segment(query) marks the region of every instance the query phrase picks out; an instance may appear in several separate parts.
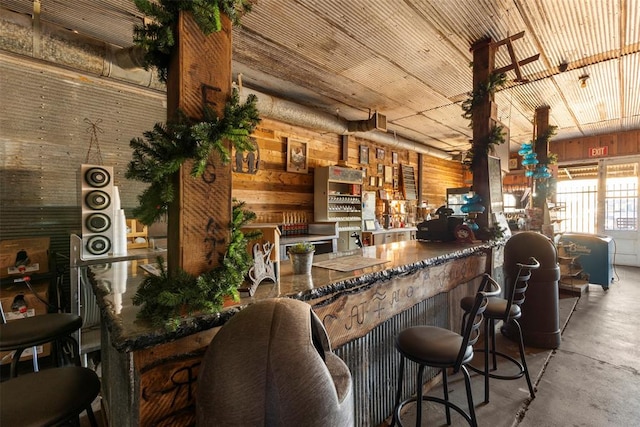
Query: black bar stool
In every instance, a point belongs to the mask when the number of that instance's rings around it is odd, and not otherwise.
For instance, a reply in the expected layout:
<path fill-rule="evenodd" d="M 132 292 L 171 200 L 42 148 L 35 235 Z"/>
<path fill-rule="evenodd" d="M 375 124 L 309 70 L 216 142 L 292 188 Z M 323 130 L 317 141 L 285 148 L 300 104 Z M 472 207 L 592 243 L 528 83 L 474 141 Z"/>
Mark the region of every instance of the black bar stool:
<path fill-rule="evenodd" d="M 417 326 L 404 329 L 396 337 L 396 348 L 401 356 L 399 367 L 398 383 L 391 427 L 397 422 L 402 427 L 400 416 L 402 408 L 409 402 L 416 401 L 416 426 L 420 426 L 422 421 L 422 401 L 430 401 L 445 405 L 447 425 L 451 424 L 450 409 L 453 409 L 466 419 L 473 427 L 477 426 L 470 381 L 469 373 L 465 365 L 473 359 L 473 346 L 478 340 L 480 327 L 487 304 L 488 296 L 500 294 L 500 288 L 497 283 L 483 280 L 480 290 L 473 299 L 470 315 L 471 322 L 466 323 L 462 335 L 444 328 L 429 326 Z M 456 373 L 462 370 L 464 377 L 469 411 L 468 415 L 461 407 L 449 401 L 447 369 L 451 369 Z M 423 396 L 423 373 L 426 366 L 441 368 L 444 399 L 432 396 Z M 402 391 L 405 359 L 409 359 L 419 365 L 416 381 L 417 392 L 416 396 L 400 402 Z"/>
<path fill-rule="evenodd" d="M 72 347 L 72 356 L 76 365 L 80 365 L 78 342 L 72 336 L 82 325 L 82 318 L 74 314 L 66 313 L 53 313 L 40 315 L 0 324 L 0 351 L 15 351 L 11 363 L 10 373 L 11 377 L 17 377 L 17 366 L 22 353 L 25 349 L 51 342 L 61 347 L 61 343 L 68 342 Z M 58 360 L 62 356 L 58 350 Z"/>
<path fill-rule="evenodd" d="M 59 425 L 74 420 L 78 423 L 78 417 L 85 409 L 90 423 L 93 427 L 98 426 L 91 404 L 100 392 L 100 381 L 96 373 L 92 370 L 84 367 L 73 366 L 67 367 L 45 369 L 39 372 L 26 374 L 0 383 L 0 426 L 5 427 L 18 427 Z"/>
<path fill-rule="evenodd" d="M 78 423 L 79 414 L 86 410 L 90 424 L 94 427 L 98 426 L 91 404 L 100 392 L 100 379 L 94 371 L 80 366 L 79 345 L 72 335 L 82 326 L 82 317 L 68 313 L 52 313 L 35 316 L 0 324 L 0 351 L 15 351 L 11 363 L 11 379 L 0 383 L 0 425 L 4 427 L 57 425 L 74 420 Z M 62 345 L 68 342 L 71 346 L 70 357 L 76 366 L 51 368 L 17 377 L 17 367 L 21 354 L 25 349 L 44 344 L 49 342 L 56 344 L 58 348 L 54 353 L 59 353 L 56 362 L 59 367 L 64 361 Z"/>
<path fill-rule="evenodd" d="M 489 403 L 489 378 L 512 380 L 525 376 L 531 397 L 535 398 L 534 390 L 526 363 L 524 347 L 521 328 L 517 320 L 522 316 L 521 305 L 525 299 L 525 294 L 532 271 L 540 267 L 540 263 L 533 257 L 529 259 L 529 264 L 517 263 L 518 271 L 511 287 L 505 290 L 506 298 L 494 297 L 489 298 L 484 315 L 486 319 L 484 331 L 484 350 L 476 350 L 484 353 L 484 369 L 480 369 L 468 364 L 470 369 L 483 375 L 485 384 L 485 403 Z M 506 354 L 496 350 L 495 321 L 502 321 L 506 324 L 514 324 L 517 334 L 519 348 L 520 361 Z M 504 375 L 490 372 L 497 370 L 497 356 L 510 361 L 518 367 L 518 373 L 511 375 Z M 461 307 L 465 312 L 463 316 L 463 328 L 473 308 L 474 298 L 470 296 L 462 299 L 460 303 Z M 489 354 L 492 358 L 492 370 L 489 369 Z M 487 280 L 496 281 L 487 275 Z M 489 340 L 491 340 L 491 349 L 489 349 Z"/>

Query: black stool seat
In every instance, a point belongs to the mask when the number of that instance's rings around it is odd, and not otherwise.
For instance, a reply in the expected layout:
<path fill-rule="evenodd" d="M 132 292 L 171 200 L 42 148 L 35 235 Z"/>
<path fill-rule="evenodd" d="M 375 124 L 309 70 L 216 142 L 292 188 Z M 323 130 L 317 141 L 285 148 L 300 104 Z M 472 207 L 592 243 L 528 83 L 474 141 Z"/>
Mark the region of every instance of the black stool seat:
<path fill-rule="evenodd" d="M 486 318 L 503 319 L 505 316 L 506 309 L 508 302 L 506 299 L 498 298 L 489 298 L 487 307 L 484 314 Z M 474 297 L 468 296 L 461 299 L 460 304 L 461 308 L 465 311 L 470 311 L 474 302 Z M 521 309 L 519 305 L 511 305 L 509 312 L 509 317 L 513 319 L 519 319 L 521 316 Z"/>
<path fill-rule="evenodd" d="M 5 351 L 31 347 L 35 345 L 40 345 L 52 341 L 59 337 L 63 337 L 71 334 L 78 330 L 82 325 L 82 320 L 80 316 L 68 313 L 54 313 L 50 314 L 29 317 L 16 321 L 12 321 L 4 324 L 0 324 L 0 351 Z"/>
<path fill-rule="evenodd" d="M 453 366 L 456 362 L 464 338 L 458 333 L 438 327 L 428 326 L 416 326 L 402 330 L 398 335 L 396 343 L 397 349 L 407 358 L 415 362 L 437 367 L 444 366 Z M 473 359 L 473 350 L 472 346 L 467 346 L 461 363 L 466 363 Z"/>
<path fill-rule="evenodd" d="M 10 351 L 15 350 L 11 363 L 10 373 L 11 377 L 17 377 L 17 366 L 23 351 L 28 348 L 50 342 L 69 342 L 73 348 L 71 353 L 75 359 L 75 365 L 80 365 L 78 342 L 72 336 L 82 325 L 82 317 L 69 313 L 51 313 L 53 314 L 40 315 L 0 324 L 0 351 Z M 59 353 L 59 358 L 63 357 Z"/>
<path fill-rule="evenodd" d="M 40 372 L 23 375 L 0 383 L 0 426 L 5 427 L 14 427 L 45 426 L 56 425 L 77 418 L 82 411 L 86 410 L 90 421 L 93 426 L 98 426 L 90 406 L 100 391 L 100 381 L 96 373 L 91 369 L 73 366 L 69 367 L 47 369 Z"/>

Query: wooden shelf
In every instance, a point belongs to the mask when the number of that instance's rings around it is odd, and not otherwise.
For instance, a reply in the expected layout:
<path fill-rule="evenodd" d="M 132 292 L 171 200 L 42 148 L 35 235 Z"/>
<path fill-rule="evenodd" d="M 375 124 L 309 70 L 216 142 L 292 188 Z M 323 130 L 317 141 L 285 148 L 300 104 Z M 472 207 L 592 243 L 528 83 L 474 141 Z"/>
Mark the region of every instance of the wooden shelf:
<path fill-rule="evenodd" d="M 126 222 L 128 232 L 126 236 L 127 236 L 127 249 L 148 248 L 148 227 L 134 219 L 127 219 Z M 144 241 L 140 240 L 141 237 Z"/>

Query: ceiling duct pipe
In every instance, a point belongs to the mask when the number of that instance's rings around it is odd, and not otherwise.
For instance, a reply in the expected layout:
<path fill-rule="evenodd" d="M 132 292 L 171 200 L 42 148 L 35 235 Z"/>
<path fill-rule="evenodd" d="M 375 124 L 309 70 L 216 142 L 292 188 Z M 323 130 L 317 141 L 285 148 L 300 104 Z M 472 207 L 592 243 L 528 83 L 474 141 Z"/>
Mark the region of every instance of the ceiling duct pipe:
<path fill-rule="evenodd" d="M 378 130 L 383 132 L 387 132 L 387 127 L 386 116 L 385 116 L 376 112 L 367 120 L 351 121 L 348 122 L 348 128 L 350 132 L 364 132 L 374 130 Z"/>
<path fill-rule="evenodd" d="M 130 47 L 124 48 L 117 50 L 114 54 L 114 63 L 120 67 L 124 69 L 144 68 L 144 59 L 145 51 L 143 47 L 136 45 Z"/>
<path fill-rule="evenodd" d="M 403 149 L 428 155 L 445 160 L 452 160 L 452 154 L 425 145 L 421 143 L 388 133 L 350 130 L 350 121 L 289 101 L 269 95 L 244 86 L 240 89 L 243 98 L 253 93 L 258 98 L 257 107 L 261 115 L 269 118 L 303 127 L 344 135 L 349 134 L 394 148 Z"/>
<path fill-rule="evenodd" d="M 251 89 L 241 85 L 242 96 L 256 95 L 258 99 L 257 106 L 260 114 L 266 117 L 299 126 L 343 135 L 350 134 L 378 143 L 400 149 L 400 148 L 447 160 L 452 160 L 452 155 L 446 152 L 425 145 L 415 141 L 409 140 L 387 133 L 387 121 L 385 116 L 376 112 L 368 120 L 356 121 L 350 121 L 307 107 Z M 140 68 L 143 63 L 144 49 L 135 46 L 121 50 L 114 55 L 114 62 L 120 67 L 126 69 Z M 382 132 L 369 132 L 376 129 Z"/>

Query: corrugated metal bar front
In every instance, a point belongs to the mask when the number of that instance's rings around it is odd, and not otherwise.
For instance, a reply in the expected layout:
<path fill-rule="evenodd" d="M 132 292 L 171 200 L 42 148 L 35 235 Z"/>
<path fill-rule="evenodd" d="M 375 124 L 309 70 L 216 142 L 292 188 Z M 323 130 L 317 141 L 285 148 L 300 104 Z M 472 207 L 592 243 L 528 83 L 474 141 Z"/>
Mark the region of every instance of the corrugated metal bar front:
<path fill-rule="evenodd" d="M 394 340 L 397 333 L 406 327 L 420 325 L 429 325 L 447 328 L 449 323 L 449 305 L 447 293 L 441 293 L 420 303 L 388 320 L 374 329 L 370 333 L 333 351 L 343 359 L 351 371 L 355 398 L 355 425 L 359 427 L 378 426 L 392 413 L 397 384 L 398 366 L 400 357 L 395 348 Z M 402 395 L 403 400 L 415 393 L 415 378 L 417 374 L 417 364 L 408 362 L 405 366 L 405 378 Z M 425 382 L 433 378 L 438 374 L 439 370 L 428 368 L 425 372 Z"/>

